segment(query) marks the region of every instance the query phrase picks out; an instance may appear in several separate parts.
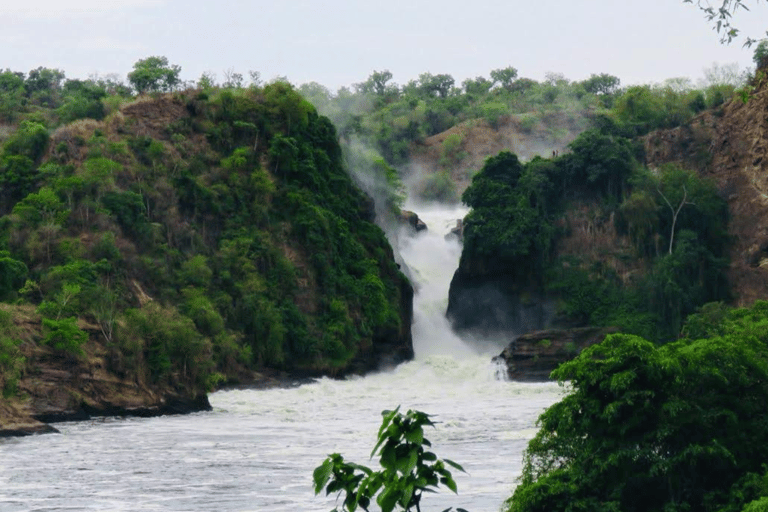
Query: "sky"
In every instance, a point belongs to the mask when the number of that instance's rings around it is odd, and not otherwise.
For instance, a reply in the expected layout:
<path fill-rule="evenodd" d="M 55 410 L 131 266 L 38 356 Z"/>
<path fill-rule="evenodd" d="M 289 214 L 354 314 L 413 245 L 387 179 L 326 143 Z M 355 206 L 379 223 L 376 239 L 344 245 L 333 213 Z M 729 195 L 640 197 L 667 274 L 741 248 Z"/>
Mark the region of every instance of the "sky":
<path fill-rule="evenodd" d="M 124 78 L 137 60 L 156 54 L 181 67 L 181 79 L 195 81 L 206 71 L 222 81 L 227 70 L 244 74 L 257 70 L 265 81 L 283 76 L 296 85 L 314 81 L 332 90 L 362 82 L 375 70 L 393 72 L 393 83 L 404 84 L 425 72 L 450 74 L 459 85 L 464 79 L 490 75 L 490 70 L 514 66 L 521 76 L 541 81 L 547 73 L 560 73 L 570 80 L 583 80 L 592 74 L 607 73 L 620 77 L 622 85 L 659 83 L 669 78 L 690 77 L 695 83 L 715 63 L 752 67 L 752 49 L 742 47 L 743 38 L 729 45 L 719 44 L 719 36 L 697 8 L 680 0 L 506 0 L 183 0 L 1 0 L 0 9 L 0 68 L 27 72 L 40 66 L 62 69 L 69 79 L 116 74 Z M 739 12 L 733 22 L 744 34 L 759 40 L 768 31 L 768 0 L 744 0 L 751 10 Z"/>

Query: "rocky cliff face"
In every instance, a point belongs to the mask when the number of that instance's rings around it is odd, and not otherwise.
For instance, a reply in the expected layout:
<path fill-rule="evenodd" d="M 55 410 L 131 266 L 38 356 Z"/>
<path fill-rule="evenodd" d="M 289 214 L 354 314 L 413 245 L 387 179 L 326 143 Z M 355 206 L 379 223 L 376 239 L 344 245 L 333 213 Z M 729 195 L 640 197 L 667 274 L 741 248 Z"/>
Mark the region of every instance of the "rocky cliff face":
<path fill-rule="evenodd" d="M 734 99 L 716 111 L 703 113 L 686 125 L 674 129 L 654 132 L 644 138 L 647 163 L 652 168 L 667 163 L 676 163 L 699 172 L 715 181 L 722 196 L 727 200 L 730 212 L 729 231 L 733 238 L 728 276 L 737 306 L 743 306 L 765 297 L 768 292 L 768 78 L 764 76 L 752 85 L 748 100 Z"/>
<path fill-rule="evenodd" d="M 83 349 L 83 354 L 78 356 L 61 352 L 39 343 L 41 331 L 40 318 L 30 306 L 2 306 L 12 314 L 21 344 L 19 348 L 26 361 L 26 367 L 18 383 L 18 393 L 15 397 L 0 401 L 0 437 L 17 436 L 57 431 L 49 423 L 86 419 L 101 416 L 152 416 L 210 410 L 210 405 L 205 393 L 178 382 L 173 386 L 158 386 L 110 371 L 112 355 L 107 347 L 99 342 L 100 332 L 98 326 L 81 323 L 80 327 L 90 336 Z"/>

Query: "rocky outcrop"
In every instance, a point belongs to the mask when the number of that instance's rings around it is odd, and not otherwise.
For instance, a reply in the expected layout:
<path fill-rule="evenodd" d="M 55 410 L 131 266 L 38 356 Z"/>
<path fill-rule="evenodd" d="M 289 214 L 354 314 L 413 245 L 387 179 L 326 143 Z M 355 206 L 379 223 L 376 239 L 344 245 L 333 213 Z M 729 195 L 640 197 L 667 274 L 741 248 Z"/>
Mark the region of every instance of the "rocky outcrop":
<path fill-rule="evenodd" d="M 419 232 L 427 230 L 428 226 L 421 220 L 415 212 L 406 210 L 401 210 L 399 219 L 400 223 L 410 227 L 414 232 Z"/>
<path fill-rule="evenodd" d="M 559 330 L 555 329 L 536 331 L 520 336 L 513 340 L 494 361 L 502 361 L 506 366 L 509 380 L 528 381 L 547 381 L 551 372 L 559 365 L 564 362 L 572 359 L 588 346 L 601 342 L 609 334 L 618 332 L 618 328 L 610 327 L 585 327 Z"/>
<path fill-rule="evenodd" d="M 82 323 L 80 327 L 90 335 L 81 355 L 68 354 L 40 344 L 41 328 L 39 319 L 28 306 L 17 306 L 13 313 L 18 335 L 22 342 L 19 349 L 26 361 L 25 369 L 18 381 L 16 395 L 0 401 L 0 437 L 19 436 L 57 432 L 49 423 L 79 420 L 105 416 L 138 416 L 145 417 L 203 411 L 211 408 L 204 390 L 191 387 L 178 382 L 174 385 L 159 386 L 121 376 L 110 368 L 110 350 L 99 341 L 98 327 Z"/>
<path fill-rule="evenodd" d="M 528 332 L 548 328 L 557 325 L 555 300 L 535 291 L 522 289 L 507 276 L 485 273 L 466 272 L 460 267 L 455 273 L 450 285 L 447 316 L 455 330 L 482 338 L 492 339 L 509 337 L 509 333 Z"/>
<path fill-rule="evenodd" d="M 412 169 L 412 178 L 421 179 L 447 169 L 459 195 L 470 185 L 472 176 L 481 168 L 488 157 L 505 150 L 513 152 L 523 160 L 528 160 L 538 155 L 546 157 L 553 153 L 566 150 L 568 144 L 588 126 L 588 113 L 551 112 L 542 114 L 532 113 L 528 115 L 504 116 L 492 125 L 483 119 L 476 119 L 459 124 L 445 131 L 427 138 L 413 147 L 409 157 Z M 461 140 L 450 164 L 445 168 L 445 145 L 448 138 Z M 417 193 L 423 184 L 414 183 Z"/>
<path fill-rule="evenodd" d="M 654 132 L 644 138 L 647 165 L 652 168 L 667 163 L 675 163 L 715 180 L 721 196 L 727 200 L 730 214 L 729 231 L 733 241 L 728 276 L 736 304 L 743 307 L 768 294 L 768 78 L 764 77 L 749 87 L 750 93 L 746 102 L 739 98 L 733 99 L 718 110 L 703 113 L 684 126 L 673 129 Z"/>
<path fill-rule="evenodd" d="M 456 224 L 445 236 L 446 240 L 454 239 L 459 241 L 463 241 L 464 232 L 464 228 L 463 219 L 457 219 Z"/>

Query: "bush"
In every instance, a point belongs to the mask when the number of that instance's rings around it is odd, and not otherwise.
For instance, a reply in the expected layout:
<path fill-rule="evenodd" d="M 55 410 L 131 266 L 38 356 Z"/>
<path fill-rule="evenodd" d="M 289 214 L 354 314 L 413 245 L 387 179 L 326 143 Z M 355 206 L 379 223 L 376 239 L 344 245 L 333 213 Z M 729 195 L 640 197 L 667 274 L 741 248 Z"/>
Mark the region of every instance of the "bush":
<path fill-rule="evenodd" d="M 129 309 L 125 311 L 123 321 L 118 332 L 120 341 L 132 354 L 135 362 L 145 361 L 147 376 L 154 383 L 169 382 L 172 374 L 177 374 L 183 380 L 199 386 L 204 389 L 212 369 L 210 342 L 201 335 L 191 319 L 178 313 L 175 309 L 163 307 L 153 302 L 140 309 Z"/>
<path fill-rule="evenodd" d="M 758 70 L 768 66 L 768 39 L 762 39 L 757 45 L 754 52 L 753 56 L 753 60 Z"/>
<path fill-rule="evenodd" d="M 51 346 L 56 350 L 75 355 L 82 355 L 83 351 L 82 346 L 88 341 L 88 335 L 76 325 L 77 320 L 74 316 L 58 320 L 43 318 L 42 322 L 45 333 L 42 340 L 43 344 Z"/>
<path fill-rule="evenodd" d="M 390 512 L 400 506 L 404 511 L 421 510 L 420 503 L 424 492 L 433 492 L 443 484 L 456 494 L 457 487 L 448 466 L 464 471 L 460 465 L 447 459 L 439 460 L 435 454 L 427 450 L 432 445 L 424 436 L 424 426 L 434 426 L 429 415 L 419 411 L 409 410 L 406 414 L 400 413 L 398 409 L 382 411 L 383 421 L 378 433 L 378 439 L 370 457 L 378 455 L 381 468 L 378 472 L 357 464 L 345 462 L 339 453 L 331 454 L 313 473 L 315 495 L 325 489 L 326 495 L 336 492 L 345 493 L 342 511 L 354 512 L 359 507 L 367 511 L 374 497 L 382 512 Z M 457 512 L 467 512 L 463 509 L 457 508 Z"/>

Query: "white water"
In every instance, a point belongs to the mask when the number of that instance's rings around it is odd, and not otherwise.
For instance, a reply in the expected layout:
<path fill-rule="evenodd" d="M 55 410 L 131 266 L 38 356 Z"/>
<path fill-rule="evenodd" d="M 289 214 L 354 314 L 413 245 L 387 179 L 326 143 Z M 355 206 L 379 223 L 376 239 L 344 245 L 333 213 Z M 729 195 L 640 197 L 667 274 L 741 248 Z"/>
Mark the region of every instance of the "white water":
<path fill-rule="evenodd" d="M 62 434 L 0 440 L 0 511 L 223 511 L 326 512 L 334 507 L 335 498 L 312 495 L 311 472 L 329 453 L 339 452 L 348 460 L 375 467 L 376 461 L 369 460 L 382 410 L 399 406 L 431 413 L 439 424 L 427 434 L 437 455 L 460 462 L 469 474 L 457 473 L 458 497 L 448 491 L 423 497 L 423 512 L 459 506 L 474 512 L 495 511 L 511 493 L 522 464 L 522 452 L 535 431 L 535 420 L 542 410 L 562 395 L 557 384 L 524 384 L 497 380 L 488 352 L 499 353 L 498 348 L 473 349 L 452 333 L 444 317 L 449 282 L 457 265 L 460 247 L 443 239 L 450 226 L 445 221 L 460 218 L 464 212 L 418 211 L 431 229 L 414 239 L 400 236 L 400 250 L 420 284 L 414 307 L 415 360 L 384 373 L 341 381 L 327 379 L 292 389 L 222 391 L 211 395 L 212 412 L 172 417 L 115 419 L 57 424 Z"/>

